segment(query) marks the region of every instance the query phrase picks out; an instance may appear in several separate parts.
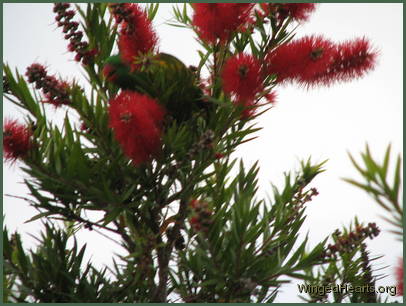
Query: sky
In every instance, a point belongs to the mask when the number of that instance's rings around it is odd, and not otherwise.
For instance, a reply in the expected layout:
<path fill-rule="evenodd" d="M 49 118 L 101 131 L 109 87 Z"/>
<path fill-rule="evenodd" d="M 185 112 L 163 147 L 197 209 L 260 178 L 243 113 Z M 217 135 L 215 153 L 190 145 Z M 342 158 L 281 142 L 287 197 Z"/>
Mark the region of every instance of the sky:
<path fill-rule="evenodd" d="M 258 160 L 261 168 L 259 174 L 260 187 L 258 197 L 264 197 L 271 192 L 271 183 L 282 188 L 283 172 L 298 170 L 300 160 L 311 157 L 315 162 L 328 159 L 325 172 L 317 177 L 312 184 L 321 193 L 307 207 L 307 217 L 302 235 L 309 233 L 310 244 L 314 245 L 338 228 L 348 225 L 356 215 L 362 223 L 375 222 L 382 230 L 381 235 L 368 243 L 372 255 L 385 255 L 378 263 L 380 267 L 389 266 L 381 272 L 389 275 L 377 285 L 394 285 L 393 267 L 402 255 L 402 244 L 388 232 L 390 228 L 380 216 L 386 213 L 363 192 L 343 181 L 343 177 L 361 179 L 348 158 L 347 151 L 357 157 L 368 142 L 373 155 L 381 161 L 387 145 L 392 143 L 392 152 L 403 154 L 403 96 L 402 92 L 403 78 L 403 4 L 325 4 L 320 5 L 309 21 L 298 28 L 296 37 L 312 34 L 321 34 L 337 42 L 364 36 L 368 38 L 379 52 L 378 64 L 375 70 L 362 79 L 325 88 L 319 88 L 308 90 L 290 85 L 277 88 L 278 98 L 275 107 L 258 119 L 258 126 L 263 128 L 258 134 L 259 138 L 241 146 L 235 155 L 244 159 L 248 166 Z M 60 30 L 53 21 L 52 4 L 7 4 L 3 5 L 3 61 L 23 73 L 28 66 L 34 62 L 45 64 L 50 72 L 68 79 L 83 80 L 80 67 L 73 59 L 74 55 L 66 50 L 67 44 Z M 196 50 L 200 48 L 191 31 L 172 27 L 165 24 L 171 17 L 171 4 L 162 4 L 154 23 L 160 39 L 160 51 L 175 55 L 187 64 L 196 64 L 199 58 Z M 41 228 L 40 222 L 24 223 L 37 212 L 24 201 L 9 197 L 3 197 L 3 212 L 6 216 L 5 223 L 10 230 L 17 230 L 22 233 L 27 247 L 34 245 L 34 241 L 28 234 L 37 234 Z M 100 237 L 95 232 L 85 232 L 80 237 L 81 241 L 87 243 L 92 259 L 99 264 L 111 262 L 111 250 L 116 251 L 116 246 L 110 241 Z M 23 183 L 23 174 L 18 168 L 19 164 L 12 166 L 5 164 L 3 168 L 3 193 L 24 196 L 28 193 Z M 295 281 L 285 287 L 278 298 L 278 302 L 299 302 Z M 8 102 L 3 102 L 3 117 L 21 118 L 21 112 Z M 58 120 L 63 113 L 49 109 L 50 113 Z"/>

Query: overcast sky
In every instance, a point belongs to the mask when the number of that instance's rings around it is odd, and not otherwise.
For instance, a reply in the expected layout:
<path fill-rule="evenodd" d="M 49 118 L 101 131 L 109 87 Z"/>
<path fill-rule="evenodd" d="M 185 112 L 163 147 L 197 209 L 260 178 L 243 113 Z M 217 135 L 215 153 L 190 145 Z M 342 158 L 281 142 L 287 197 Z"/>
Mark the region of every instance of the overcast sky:
<path fill-rule="evenodd" d="M 320 5 L 309 21 L 298 29 L 297 38 L 309 34 L 321 34 L 337 42 L 358 37 L 366 36 L 380 52 L 377 68 L 363 79 L 326 88 L 307 90 L 290 85 L 278 88 L 278 101 L 275 108 L 261 117 L 257 123 L 264 129 L 258 133 L 259 138 L 242 146 L 236 154 L 250 164 L 258 160 L 261 167 L 259 180 L 261 185 L 259 198 L 271 192 L 270 182 L 282 187 L 283 172 L 298 169 L 300 159 L 311 157 L 316 161 L 329 160 L 326 166 L 327 171 L 313 181 L 320 193 L 308 207 L 304 234 L 309 230 L 310 242 L 314 245 L 338 228 L 349 224 L 356 215 L 363 222 L 376 222 L 383 231 L 379 237 L 372 241 L 368 241 L 372 255 L 386 255 L 379 262 L 381 266 L 391 265 L 382 272 L 390 275 L 377 284 L 384 285 L 394 285 L 393 266 L 402 254 L 402 245 L 387 231 L 390 227 L 378 216 L 385 213 L 364 193 L 342 181 L 342 177 L 359 178 L 347 156 L 347 150 L 357 156 L 367 141 L 374 155 L 381 160 L 388 143 L 392 143 L 393 152 L 403 153 L 403 102 L 402 90 L 403 44 L 403 4 L 326 4 Z M 3 8 L 3 60 L 23 73 L 31 63 L 38 62 L 48 65 L 50 73 L 56 73 L 68 79 L 82 79 L 79 65 L 73 61 L 73 54 L 66 51 L 67 43 L 53 21 L 52 4 L 6 4 Z M 193 32 L 164 25 L 171 15 L 171 4 L 162 4 L 155 25 L 160 37 L 160 50 L 175 55 L 188 64 L 195 64 L 199 61 L 196 50 L 200 47 L 194 40 Z M 38 233 L 41 225 L 37 222 L 22 224 L 36 213 L 23 201 L 5 197 L 3 206 L 7 226 L 12 230 L 18 229 L 22 233 Z M 88 244 L 92 259 L 99 264 L 110 262 L 110 251 L 115 245 L 94 233 L 86 232 L 81 236 Z M 22 183 L 22 175 L 17 166 L 3 165 L 3 193 L 23 196 L 28 193 Z M 296 287 L 295 283 L 285 288 L 277 301 L 288 302 L 299 301 L 296 296 Z M 3 117 L 21 117 L 21 112 L 6 101 L 3 105 Z M 26 245 L 31 247 L 33 240 L 25 234 Z M 56 118 L 62 114 L 49 110 Z"/>

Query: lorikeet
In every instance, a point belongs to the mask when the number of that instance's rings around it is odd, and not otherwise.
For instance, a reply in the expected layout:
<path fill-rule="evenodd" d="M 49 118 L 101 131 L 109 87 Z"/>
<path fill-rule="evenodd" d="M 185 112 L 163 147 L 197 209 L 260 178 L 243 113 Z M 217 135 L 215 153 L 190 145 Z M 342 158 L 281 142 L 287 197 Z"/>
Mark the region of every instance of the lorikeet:
<path fill-rule="evenodd" d="M 123 62 L 120 55 L 111 56 L 106 60 L 103 73 L 107 80 L 113 83 L 122 89 L 128 89 L 140 92 L 148 95 L 158 100 L 160 104 L 164 106 L 168 114 L 179 123 L 190 119 L 192 115 L 198 112 L 207 113 L 210 107 L 210 103 L 204 101 L 202 89 L 199 87 L 197 75 L 181 61 L 174 56 L 164 53 L 160 53 L 149 58 L 146 58 L 136 71 L 131 71 L 130 66 Z"/>

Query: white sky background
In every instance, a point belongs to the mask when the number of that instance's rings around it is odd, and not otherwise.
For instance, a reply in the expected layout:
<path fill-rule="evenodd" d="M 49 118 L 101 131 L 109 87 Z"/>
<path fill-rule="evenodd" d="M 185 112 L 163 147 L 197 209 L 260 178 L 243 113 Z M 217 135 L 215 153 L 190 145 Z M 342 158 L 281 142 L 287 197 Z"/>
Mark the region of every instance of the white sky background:
<path fill-rule="evenodd" d="M 311 156 L 314 161 L 330 160 L 326 166 L 327 171 L 314 180 L 313 186 L 321 193 L 308 206 L 304 234 L 309 230 L 310 242 L 314 245 L 338 228 L 349 224 L 356 215 L 363 222 L 376 222 L 383 231 L 375 240 L 367 242 L 373 255 L 386 255 L 379 262 L 381 267 L 385 265 L 392 266 L 380 272 L 390 275 L 377 283 L 381 285 L 394 285 L 393 266 L 402 254 L 402 244 L 386 231 L 391 228 L 378 216 L 386 213 L 362 191 L 342 181 L 342 177 L 359 178 L 348 158 L 347 150 L 357 157 L 367 141 L 374 156 L 382 160 L 386 146 L 390 141 L 394 153 L 403 153 L 403 98 L 402 94 L 403 40 L 403 4 L 326 4 L 320 5 L 309 21 L 298 29 L 297 37 L 309 34 L 322 34 L 337 42 L 366 35 L 380 52 L 377 68 L 363 79 L 326 88 L 307 90 L 290 85 L 278 88 L 278 100 L 275 108 L 263 115 L 258 121 L 263 130 L 258 133 L 259 138 L 240 147 L 235 156 L 242 156 L 248 165 L 258 160 L 261 167 L 260 176 L 260 198 L 271 192 L 270 182 L 282 187 L 283 172 L 297 169 L 301 160 Z M 3 29 L 3 60 L 23 73 L 28 66 L 34 62 L 46 64 L 49 68 L 49 73 L 56 73 L 68 79 L 81 78 L 80 66 L 72 60 L 74 55 L 66 51 L 67 43 L 63 38 L 62 32 L 53 21 L 52 4 L 4 4 Z M 192 31 L 171 27 L 163 23 L 171 17 L 171 4 L 162 4 L 154 22 L 160 38 L 160 51 L 173 54 L 188 64 L 197 64 L 199 55 L 194 51 L 200 47 L 194 40 Z M 22 224 L 36 213 L 26 202 L 4 196 L 3 208 L 8 228 L 25 234 L 26 246 L 32 246 L 34 241 L 27 233 L 36 234 L 41 228 L 39 222 Z M 85 231 L 81 239 L 88 244 L 88 252 L 94 262 L 101 264 L 111 262 L 111 250 L 116 250 L 116 245 L 92 232 Z M 28 191 L 22 183 L 22 172 L 15 166 L 3 165 L 3 194 L 26 195 Z M 301 282 L 294 281 L 292 285 L 284 287 L 277 301 L 282 302 L 298 302 L 296 284 Z M 3 117 L 21 118 L 21 112 L 8 101 L 3 106 Z M 62 113 L 49 108 L 50 114 L 54 112 L 57 118 Z"/>

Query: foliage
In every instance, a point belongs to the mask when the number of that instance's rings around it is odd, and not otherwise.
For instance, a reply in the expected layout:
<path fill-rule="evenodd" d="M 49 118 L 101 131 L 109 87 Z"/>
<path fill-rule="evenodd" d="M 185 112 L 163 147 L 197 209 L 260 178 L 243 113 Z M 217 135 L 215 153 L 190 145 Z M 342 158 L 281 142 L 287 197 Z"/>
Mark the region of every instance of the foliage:
<path fill-rule="evenodd" d="M 366 226 L 361 225 L 356 218 L 353 226 L 342 231 L 337 230 L 332 236 L 334 244 L 328 244 L 325 255 L 331 259 L 328 265 L 323 265 L 316 269 L 307 270 L 311 280 L 307 285 L 311 287 L 301 289 L 310 296 L 303 299 L 310 302 L 332 302 L 339 303 L 344 301 L 355 302 L 388 302 L 388 298 L 384 299 L 377 293 L 376 281 L 385 276 L 381 275 L 373 275 L 372 262 L 383 256 L 377 256 L 370 258 L 370 254 L 364 241 L 368 237 L 373 238 L 379 234 L 379 230 L 374 223 L 370 223 Z M 345 181 L 367 192 L 376 202 L 380 206 L 390 213 L 390 218 L 381 217 L 395 227 L 397 229 L 392 231 L 399 240 L 403 241 L 403 207 L 400 203 L 401 191 L 401 158 L 398 154 L 394 171 L 392 185 L 388 180 L 388 173 L 390 169 L 391 145 L 387 147 L 382 164 L 373 159 L 368 145 L 366 145 L 365 153 L 361 153 L 364 169 L 358 164 L 350 153 L 350 159 L 355 168 L 362 176 L 366 182 L 362 183 L 346 177 Z M 326 286 L 332 284 L 345 284 L 355 289 L 351 295 L 347 290 L 339 290 L 328 292 L 318 289 L 322 285 Z M 403 280 L 399 279 L 396 287 L 390 288 L 390 294 L 403 295 Z M 355 288 L 365 288 L 356 293 Z M 404 259 L 400 259 L 400 263 L 402 267 Z M 401 269 L 403 278 L 403 268 Z"/>
<path fill-rule="evenodd" d="M 86 244 L 79 250 L 75 239 L 73 247 L 68 246 L 69 235 L 65 232 L 48 223 L 44 223 L 45 231 L 38 240 L 39 246 L 35 251 L 25 252 L 23 248 L 20 235 L 15 233 L 9 237 L 7 229 L 3 230 L 3 240 L 4 248 L 3 253 L 5 262 L 4 273 L 7 285 L 4 296 L 5 301 L 11 300 L 17 302 L 76 302 L 107 301 L 111 300 L 111 285 L 105 276 L 107 270 L 98 271 L 89 263 L 83 266 L 82 262 L 86 247 Z"/>
<path fill-rule="evenodd" d="M 401 156 L 397 155 L 395 167 L 393 173 L 392 184 L 388 177 L 391 153 L 391 145 L 388 146 L 382 163 L 381 164 L 374 160 L 370 152 L 368 145 L 366 145 L 365 153 L 361 153 L 362 161 L 364 165 L 364 169 L 358 164 L 350 153 L 349 156 L 352 163 L 364 180 L 364 183 L 359 182 L 352 179 L 343 179 L 347 182 L 365 191 L 374 199 L 376 203 L 391 214 L 389 218 L 384 216 L 382 218 L 396 228 L 392 232 L 397 235 L 398 239 L 403 240 L 403 207 L 401 203 L 401 187 Z"/>

